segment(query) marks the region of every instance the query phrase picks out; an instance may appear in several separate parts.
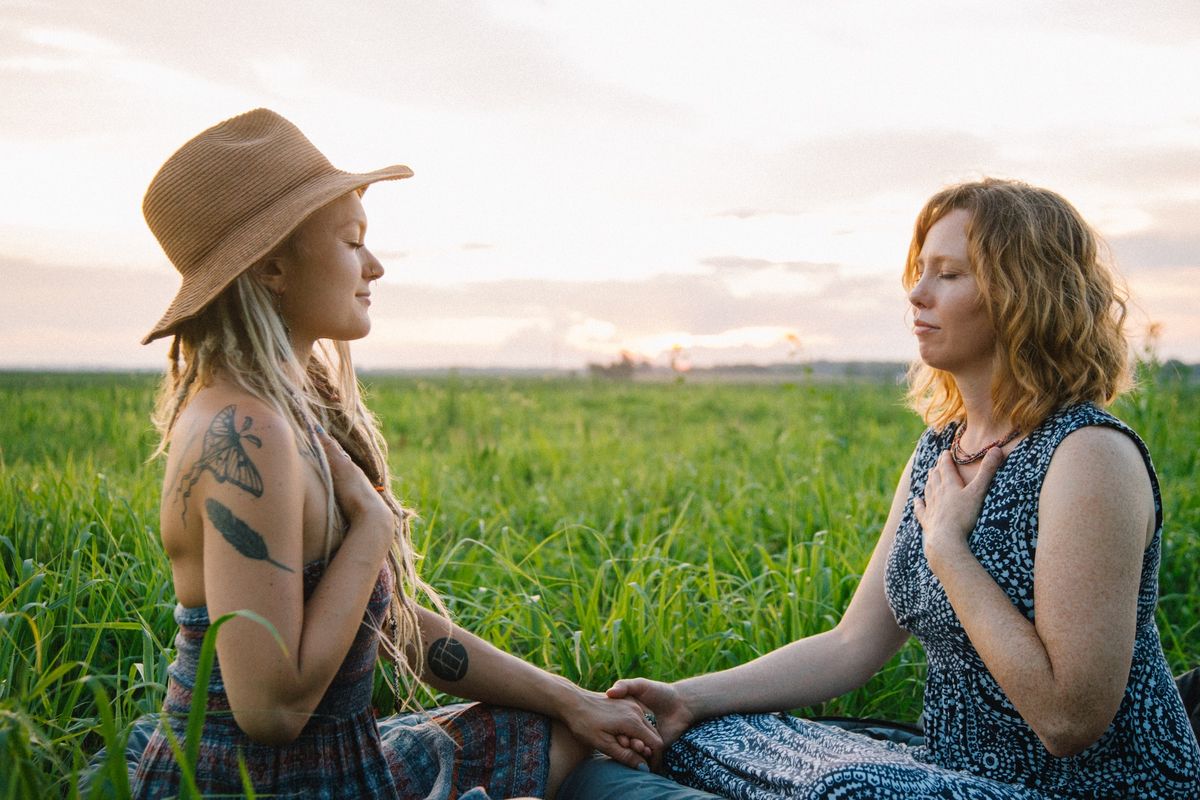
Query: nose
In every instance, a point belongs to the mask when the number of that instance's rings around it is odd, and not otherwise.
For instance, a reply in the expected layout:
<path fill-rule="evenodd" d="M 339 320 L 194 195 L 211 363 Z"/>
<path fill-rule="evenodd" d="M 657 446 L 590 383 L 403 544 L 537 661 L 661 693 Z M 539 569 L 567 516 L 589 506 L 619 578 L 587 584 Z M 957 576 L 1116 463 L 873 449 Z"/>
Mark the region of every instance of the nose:
<path fill-rule="evenodd" d="M 928 270 L 913 284 L 908 293 L 908 299 L 912 305 L 919 308 L 923 308 L 927 306 L 928 298 L 928 293 L 927 282 Z"/>
<path fill-rule="evenodd" d="M 376 280 L 380 278 L 384 275 L 385 271 L 382 264 L 375 255 L 368 250 L 366 256 L 366 260 L 364 266 L 364 270 L 368 280 Z"/>

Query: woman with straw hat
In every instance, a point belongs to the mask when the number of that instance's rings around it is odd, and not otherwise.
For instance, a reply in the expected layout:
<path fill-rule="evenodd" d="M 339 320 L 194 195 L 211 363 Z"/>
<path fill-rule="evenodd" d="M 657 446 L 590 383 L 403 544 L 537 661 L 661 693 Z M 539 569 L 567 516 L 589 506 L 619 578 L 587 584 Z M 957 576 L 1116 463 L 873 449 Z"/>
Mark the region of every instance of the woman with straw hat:
<path fill-rule="evenodd" d="M 360 397 L 346 342 L 369 333 L 370 287 L 384 269 L 363 242 L 368 223 L 359 197 L 370 183 L 412 176 L 404 165 L 358 174 L 337 171 L 294 125 L 262 108 L 225 121 L 191 139 L 163 165 L 147 191 L 143 208 L 149 225 L 183 280 L 178 294 L 143 342 L 173 336 L 156 415 L 166 467 L 161 508 L 161 536 L 172 566 L 179 630 L 162 719 L 137 763 L 133 792 L 139 797 L 169 796 L 190 787 L 206 794 L 255 792 L 310 797 L 423 797 L 552 796 L 566 773 L 593 747 L 637 767 L 661 741 L 638 704 L 589 692 L 492 647 L 452 624 L 435 592 L 416 575 L 406 510 L 392 493 L 384 440 Z M 449 693 L 486 702 L 375 722 L 369 700 L 379 646 L 400 673 Z M 198 750 L 184 752 L 186 713 L 207 688 L 207 712 Z M 205 632 L 224 616 L 208 687 L 197 687 L 197 670 Z M 422 592 L 439 614 L 417 605 Z"/>

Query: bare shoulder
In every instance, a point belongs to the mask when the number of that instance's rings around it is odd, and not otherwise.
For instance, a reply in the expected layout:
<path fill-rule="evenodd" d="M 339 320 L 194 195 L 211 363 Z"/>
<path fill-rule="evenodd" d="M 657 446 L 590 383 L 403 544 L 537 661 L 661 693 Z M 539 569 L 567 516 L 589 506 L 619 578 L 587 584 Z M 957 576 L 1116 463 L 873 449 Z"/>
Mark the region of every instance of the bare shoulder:
<path fill-rule="evenodd" d="M 269 453 L 278 447 L 283 450 L 294 450 L 292 428 L 282 414 L 271 404 L 238 387 L 220 384 L 202 389 L 191 401 L 179 418 L 171 437 L 171 448 L 183 447 L 197 455 L 205 451 L 218 453 L 263 451 Z"/>
<path fill-rule="evenodd" d="M 206 587 L 205 563 L 222 551 L 205 546 L 206 534 L 214 529 L 232 535 L 252 527 L 273 554 L 288 553 L 289 560 L 299 563 L 300 517 L 304 494 L 302 460 L 291 425 L 273 405 L 238 387 L 219 382 L 200 390 L 189 402 L 172 430 L 161 499 L 160 532 L 165 550 L 172 563 L 177 597 L 186 605 L 199 605 L 212 600 Z M 290 554 L 293 539 L 298 552 Z"/>
<path fill-rule="evenodd" d="M 1119 430 L 1106 426 L 1087 426 L 1074 431 L 1064 438 L 1053 455 L 1042 490 L 1043 515 L 1048 512 L 1090 521 L 1094 525 L 1100 520 L 1122 523 L 1121 527 L 1129 531 L 1146 532 L 1145 541 L 1152 535 L 1155 519 L 1153 492 L 1148 472 L 1139 447 L 1131 437 Z"/>
<path fill-rule="evenodd" d="M 191 400 L 177 422 L 171 436 L 163 497 L 165 511 L 169 505 L 186 526 L 193 494 L 206 495 L 218 486 L 250 498 L 260 498 L 273 480 L 287 479 L 296 474 L 299 453 L 291 425 L 275 407 L 241 388 L 218 384 L 203 389 Z"/>
<path fill-rule="evenodd" d="M 1141 481 L 1132 480 L 1139 476 L 1148 476 L 1140 449 L 1130 436 L 1120 430 L 1104 425 L 1091 425 L 1075 430 L 1066 436 L 1055 451 L 1047 475 L 1047 481 L 1060 481 L 1080 477 L 1088 477 L 1101 480 L 1112 480 L 1135 487 L 1142 486 Z"/>

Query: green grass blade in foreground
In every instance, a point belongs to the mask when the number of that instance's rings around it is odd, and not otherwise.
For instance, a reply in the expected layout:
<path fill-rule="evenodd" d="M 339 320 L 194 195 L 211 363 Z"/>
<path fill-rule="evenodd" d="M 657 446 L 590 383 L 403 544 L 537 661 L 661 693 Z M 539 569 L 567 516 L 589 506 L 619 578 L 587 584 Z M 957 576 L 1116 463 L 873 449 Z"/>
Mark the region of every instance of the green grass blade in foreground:
<path fill-rule="evenodd" d="M 258 623 L 268 630 L 286 656 L 287 652 L 286 644 L 272 623 L 255 612 L 243 609 L 227 613 L 212 621 L 203 641 L 196 671 L 195 687 L 185 729 L 185 743 L 181 765 L 187 769 L 190 777 L 198 760 L 202 731 L 207 710 L 208 688 L 215 660 L 217 634 L 221 626 L 238 616 Z M 190 789 L 196 791 L 194 780 L 190 780 Z"/>
<path fill-rule="evenodd" d="M 108 695 L 97 678 L 89 677 L 82 679 L 92 690 L 100 718 L 100 733 L 105 742 L 105 758 L 92 776 L 89 797 L 109 797 L 126 798 L 131 795 L 128 767 L 125 754 L 125 736 L 119 736 L 112 710 L 112 705 Z"/>

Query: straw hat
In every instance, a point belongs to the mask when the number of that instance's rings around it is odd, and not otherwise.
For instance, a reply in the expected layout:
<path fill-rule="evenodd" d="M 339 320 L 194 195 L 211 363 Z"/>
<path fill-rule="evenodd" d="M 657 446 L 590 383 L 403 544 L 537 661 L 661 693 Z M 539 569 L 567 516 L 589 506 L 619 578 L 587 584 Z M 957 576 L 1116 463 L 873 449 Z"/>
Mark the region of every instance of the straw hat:
<path fill-rule="evenodd" d="M 165 162 L 151 182 L 142 204 L 145 220 L 182 278 L 182 285 L 165 314 L 142 341 L 143 345 L 172 333 L 178 324 L 196 315 L 245 270 L 272 251 L 313 212 L 346 193 L 377 181 L 406 178 L 414 174 L 407 166 L 395 165 L 365 173 L 349 173 L 336 169 L 296 126 L 273 111 L 259 108 L 221 122 L 190 140 Z"/>

